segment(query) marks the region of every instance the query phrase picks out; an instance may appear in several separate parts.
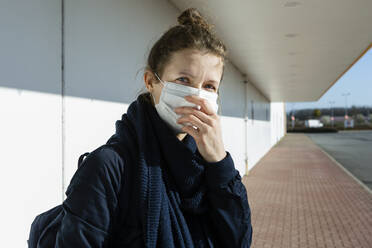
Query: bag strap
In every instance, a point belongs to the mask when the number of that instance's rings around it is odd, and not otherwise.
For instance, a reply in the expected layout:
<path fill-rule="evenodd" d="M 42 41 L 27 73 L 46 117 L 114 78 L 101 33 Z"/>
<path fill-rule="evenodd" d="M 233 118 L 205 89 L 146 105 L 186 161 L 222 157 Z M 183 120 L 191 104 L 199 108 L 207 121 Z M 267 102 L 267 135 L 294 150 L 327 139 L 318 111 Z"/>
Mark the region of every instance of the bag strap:
<path fill-rule="evenodd" d="M 87 152 L 83 154 L 79 157 L 78 162 L 78 169 L 80 167 L 84 159 L 84 157 L 90 154 L 90 152 Z"/>

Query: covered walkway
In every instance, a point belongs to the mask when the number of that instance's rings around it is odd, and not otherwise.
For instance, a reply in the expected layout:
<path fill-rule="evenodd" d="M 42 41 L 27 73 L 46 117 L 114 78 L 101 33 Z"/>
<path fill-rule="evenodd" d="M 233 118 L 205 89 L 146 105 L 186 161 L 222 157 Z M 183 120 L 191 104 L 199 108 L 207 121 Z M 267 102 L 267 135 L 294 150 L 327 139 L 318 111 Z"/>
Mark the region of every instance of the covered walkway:
<path fill-rule="evenodd" d="M 372 195 L 356 181 L 346 173 L 315 144 L 305 134 L 288 134 L 264 156 L 256 166 L 250 171 L 249 175 L 242 178 L 247 190 L 252 213 L 253 237 L 253 248 L 280 247 L 314 247 L 318 248 L 325 247 L 363 247 L 367 248 L 372 247 Z"/>

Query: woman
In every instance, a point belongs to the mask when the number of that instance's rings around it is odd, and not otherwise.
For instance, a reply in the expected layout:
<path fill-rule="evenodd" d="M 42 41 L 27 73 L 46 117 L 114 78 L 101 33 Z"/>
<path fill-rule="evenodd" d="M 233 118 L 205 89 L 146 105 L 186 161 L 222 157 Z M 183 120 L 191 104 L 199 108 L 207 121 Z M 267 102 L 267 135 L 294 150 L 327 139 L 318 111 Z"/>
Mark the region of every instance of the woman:
<path fill-rule="evenodd" d="M 224 147 L 221 132 L 220 119 L 216 112 L 218 92 L 223 75 L 226 50 L 222 42 L 216 38 L 211 28 L 196 9 L 191 8 L 183 12 L 178 19 L 180 24 L 167 31 L 156 43 L 150 51 L 147 67 L 144 74 L 144 81 L 148 92 L 140 95 L 130 105 L 126 113 L 116 123 L 116 132 L 106 143 L 89 154 L 74 175 L 66 192 L 67 197 L 63 204 L 65 214 L 56 238 L 56 247 L 250 247 L 252 235 L 250 212 L 245 187 L 229 153 Z M 120 144 L 122 152 L 117 151 L 108 144 Z"/>

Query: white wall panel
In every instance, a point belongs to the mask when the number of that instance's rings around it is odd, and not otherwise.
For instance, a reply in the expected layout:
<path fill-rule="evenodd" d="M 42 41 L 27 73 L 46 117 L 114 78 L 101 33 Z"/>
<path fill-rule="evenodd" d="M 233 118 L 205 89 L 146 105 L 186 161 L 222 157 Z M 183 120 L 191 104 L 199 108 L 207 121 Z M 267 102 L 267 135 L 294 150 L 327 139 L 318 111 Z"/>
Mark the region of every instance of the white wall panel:
<path fill-rule="evenodd" d="M 272 121 L 271 122 L 271 131 L 272 129 L 270 144 L 274 145 L 284 136 L 285 132 L 285 118 L 286 118 L 285 114 L 284 103 L 282 102 L 271 102 L 271 110 L 272 108 L 271 117 Z"/>
<path fill-rule="evenodd" d="M 62 198 L 61 145 L 61 97 L 58 95 L 46 93 L 0 87 L 0 149 L 1 153 L 0 160 L 1 169 L 0 178 L 1 209 L 0 214 L 0 232 L 4 234 L 0 238 L 0 247 L 26 247 L 30 225 L 36 215 L 49 209 L 61 203 Z"/>
<path fill-rule="evenodd" d="M 109 138 L 115 133 L 115 124 L 116 120 L 121 119 L 122 114 L 126 112 L 128 106 L 127 104 L 91 99 L 67 96 L 65 99 L 65 133 L 66 131 L 65 148 L 66 152 L 65 159 L 65 171 L 64 192 L 66 191 L 72 177 L 78 167 L 78 157 L 86 152 L 90 152 L 102 145 L 106 143 Z M 64 198 L 66 197 L 64 193 Z"/>
<path fill-rule="evenodd" d="M 0 193 L 1 197 L 0 216 L 0 247 L 27 247 L 27 242 L 30 226 L 36 215 L 61 203 L 62 196 L 61 109 L 61 48 L 61 37 L 60 32 L 61 20 L 60 1 L 41 0 L 35 1 L 17 0 L 15 1 L 0 1 L 0 164 L 2 170 L 0 174 Z"/>
<path fill-rule="evenodd" d="M 241 176 L 245 175 L 245 142 L 244 138 L 245 126 L 244 119 L 235 117 L 221 116 L 222 135 L 224 144 L 227 151 L 229 151 L 234 161 L 235 168 L 239 170 Z"/>

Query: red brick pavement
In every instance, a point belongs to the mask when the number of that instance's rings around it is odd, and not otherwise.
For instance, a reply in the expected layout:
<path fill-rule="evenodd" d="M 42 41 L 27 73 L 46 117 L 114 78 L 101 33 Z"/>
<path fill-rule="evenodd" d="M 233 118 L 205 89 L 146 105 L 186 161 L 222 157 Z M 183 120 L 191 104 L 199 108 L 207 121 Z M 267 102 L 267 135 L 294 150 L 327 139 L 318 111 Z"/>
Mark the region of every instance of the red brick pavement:
<path fill-rule="evenodd" d="M 287 134 L 287 135 L 265 155 L 243 180 L 247 190 L 249 203 L 251 207 L 253 234 L 253 248 L 272 247 L 278 248 L 307 247 L 332 247 L 372 248 L 372 195 L 368 192 L 321 151 L 319 147 L 314 143 L 305 134 Z"/>

